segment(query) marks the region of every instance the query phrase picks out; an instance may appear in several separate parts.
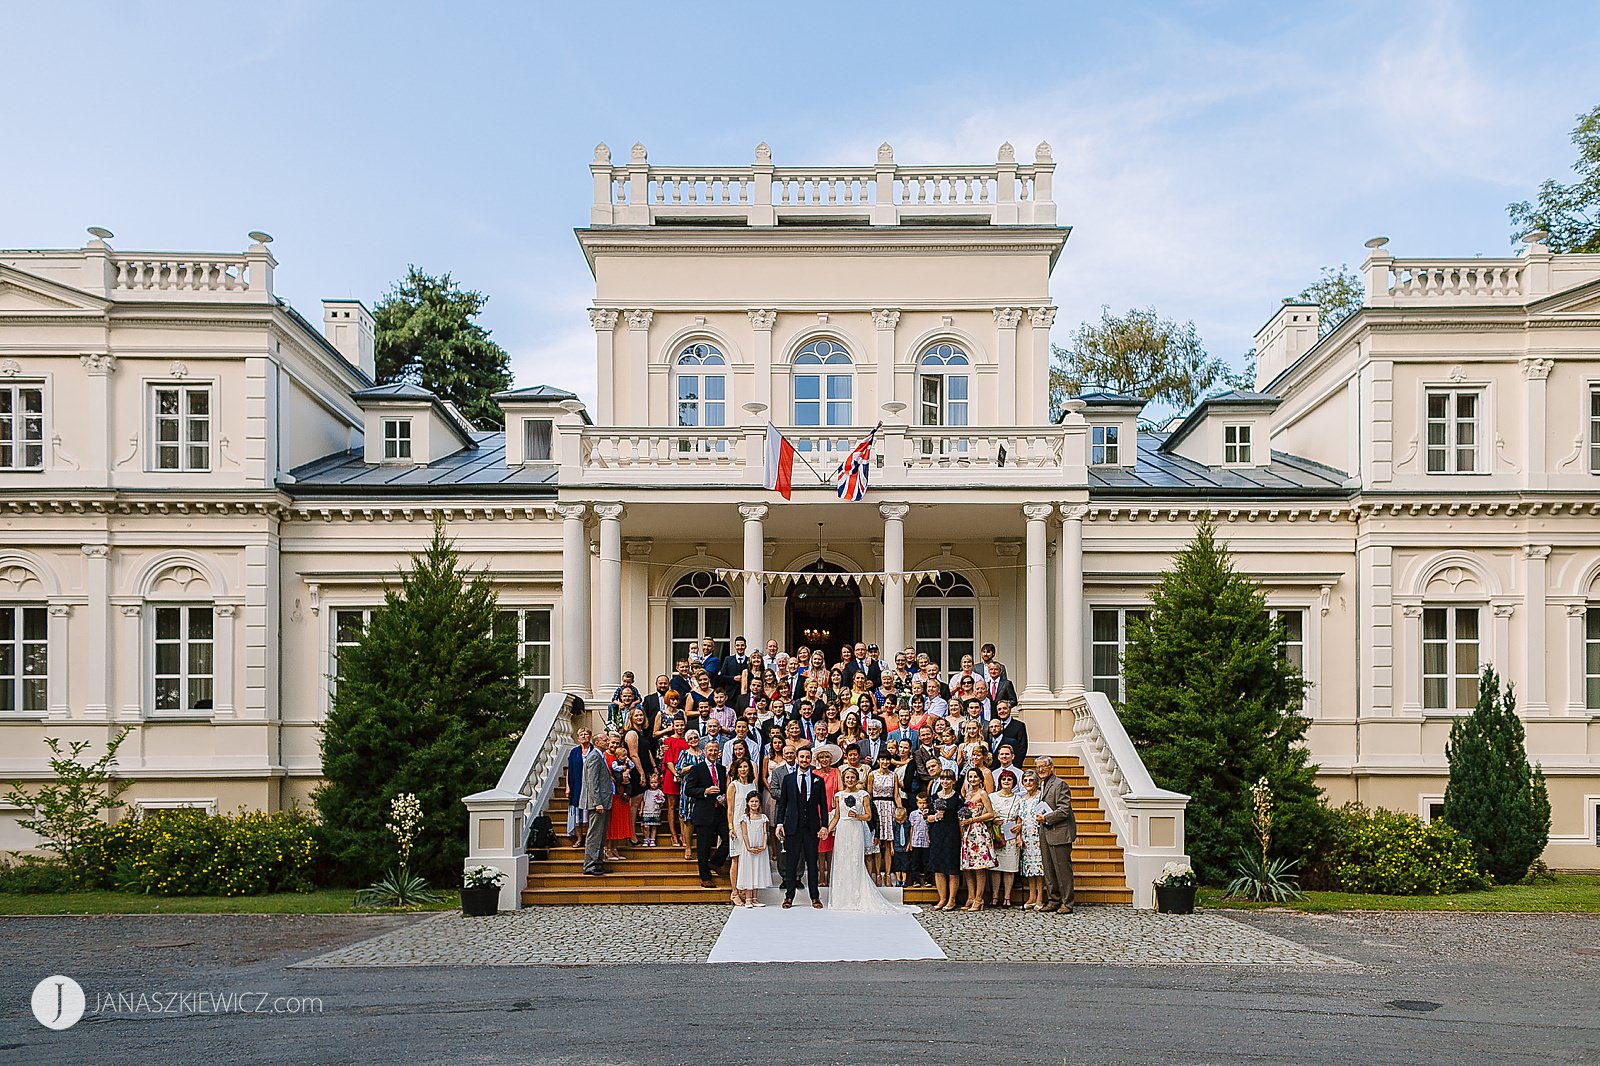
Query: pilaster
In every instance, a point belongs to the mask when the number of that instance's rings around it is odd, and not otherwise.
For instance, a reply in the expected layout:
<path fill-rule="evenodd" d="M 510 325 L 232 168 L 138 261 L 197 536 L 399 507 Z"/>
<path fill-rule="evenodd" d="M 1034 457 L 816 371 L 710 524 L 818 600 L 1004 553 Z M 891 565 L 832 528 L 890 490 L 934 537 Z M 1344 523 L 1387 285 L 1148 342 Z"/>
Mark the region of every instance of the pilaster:
<path fill-rule="evenodd" d="M 590 308 L 589 318 L 596 335 L 597 395 L 596 417 L 598 424 L 603 426 L 615 424 L 614 394 L 616 390 L 615 329 L 619 314 L 616 310 Z"/>
<path fill-rule="evenodd" d="M 1029 396 L 1019 401 L 1018 416 L 1019 424 L 1025 426 L 1041 426 L 1050 424 L 1049 369 L 1052 355 L 1050 335 L 1057 312 L 1056 307 L 1036 307 L 1028 310 L 1032 336 L 1032 351 L 1025 379 L 1028 383 Z"/>
<path fill-rule="evenodd" d="M 1005 424 L 1013 417 L 1019 425 L 1034 425 L 1028 419 L 1028 412 L 1019 406 L 1018 375 L 1018 329 L 1023 313 L 1021 309 L 1012 307 L 997 307 L 992 310 L 997 330 L 997 357 L 999 372 L 996 419 L 999 424 Z"/>

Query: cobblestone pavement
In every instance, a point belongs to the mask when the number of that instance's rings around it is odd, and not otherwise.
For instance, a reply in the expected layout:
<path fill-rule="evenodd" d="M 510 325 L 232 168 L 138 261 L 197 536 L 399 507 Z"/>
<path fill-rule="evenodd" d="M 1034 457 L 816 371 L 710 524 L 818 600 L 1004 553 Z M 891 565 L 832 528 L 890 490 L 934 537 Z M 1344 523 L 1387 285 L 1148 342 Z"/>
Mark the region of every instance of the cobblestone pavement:
<path fill-rule="evenodd" d="M 469 919 L 445 912 L 304 961 L 305 967 L 347 967 L 704 962 L 730 911 L 726 906 L 679 905 L 654 907 L 607 906 L 534 908 L 484 919 Z M 1219 914 L 1172 916 L 1117 907 L 1087 907 L 1071 915 L 1039 914 L 1019 910 L 941 913 L 924 909 L 917 918 L 952 961 L 1099 963 L 1152 966 L 1191 965 L 1270 967 L 1349 967 L 1349 962 Z"/>

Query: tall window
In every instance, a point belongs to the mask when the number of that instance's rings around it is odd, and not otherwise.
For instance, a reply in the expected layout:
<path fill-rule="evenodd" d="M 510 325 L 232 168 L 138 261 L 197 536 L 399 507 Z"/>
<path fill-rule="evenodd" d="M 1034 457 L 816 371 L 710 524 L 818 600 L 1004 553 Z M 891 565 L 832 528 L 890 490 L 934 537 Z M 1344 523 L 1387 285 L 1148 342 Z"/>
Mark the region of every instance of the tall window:
<path fill-rule="evenodd" d="M 1224 436 L 1224 455 L 1223 460 L 1225 465 L 1250 465 L 1253 461 L 1252 425 L 1246 424 L 1231 424 L 1223 426 Z"/>
<path fill-rule="evenodd" d="M 926 350 L 920 360 L 920 389 L 919 424 L 926 426 L 964 427 L 970 424 L 970 360 L 962 348 L 948 343 L 938 343 Z"/>
<path fill-rule="evenodd" d="M 974 592 L 968 580 L 956 573 L 943 570 L 935 581 L 922 583 L 918 588 L 914 600 L 914 643 L 917 653 L 927 653 L 931 659 L 939 663 L 946 674 L 958 666 L 963 656 L 977 656 L 976 624 L 977 605 Z M 893 649 L 888 649 L 888 658 L 892 659 Z"/>
<path fill-rule="evenodd" d="M 1428 474 L 1452 474 L 1485 472 L 1479 457 L 1481 390 L 1429 390 L 1426 396 L 1427 470 Z"/>
<path fill-rule="evenodd" d="M 670 605 L 670 642 L 668 666 L 674 665 L 679 659 L 689 657 L 703 638 L 710 637 L 717 643 L 719 655 L 729 647 L 732 616 L 732 593 L 726 583 L 708 571 L 698 571 L 686 575 L 679 580 L 672 591 Z"/>
<path fill-rule="evenodd" d="M 154 390 L 155 418 L 155 469 L 181 471 L 205 471 L 211 468 L 211 417 L 210 390 L 208 386 L 162 386 Z"/>
<path fill-rule="evenodd" d="M 1423 612 L 1423 705 L 1426 710 L 1469 711 L 1475 706 L 1481 660 L 1480 607 L 1426 607 Z"/>
<path fill-rule="evenodd" d="M 705 343 L 694 343 L 682 350 L 677 361 L 678 425 L 686 427 L 721 427 L 727 425 L 727 386 L 725 357 L 716 347 Z"/>
<path fill-rule="evenodd" d="M 1592 710 L 1600 710 L 1600 607 L 1590 607 L 1586 610 L 1585 623 L 1585 668 L 1586 708 Z"/>
<path fill-rule="evenodd" d="M 1124 697 L 1124 682 L 1122 666 L 1127 643 L 1127 628 L 1130 618 L 1145 618 L 1146 610 L 1139 608 L 1096 608 L 1091 613 L 1091 688 L 1106 695 L 1112 702 L 1121 702 Z"/>
<path fill-rule="evenodd" d="M 527 608 L 497 612 L 495 624 L 497 631 L 509 634 L 516 642 L 523 671 L 522 682 L 536 702 L 552 690 L 552 611 L 548 608 Z"/>
<path fill-rule="evenodd" d="M 1119 427 L 1115 425 L 1092 425 L 1091 430 L 1091 465 L 1120 465 Z"/>
<path fill-rule="evenodd" d="M 1591 473 L 1600 473 L 1600 388 L 1591 388 L 1589 395 L 1589 444 L 1590 466 Z"/>
<path fill-rule="evenodd" d="M 155 607 L 154 650 L 155 710 L 159 712 L 209 712 L 214 707 L 214 622 L 212 605 Z"/>
<path fill-rule="evenodd" d="M 0 469 L 22 470 L 42 469 L 44 461 L 43 405 L 43 391 L 40 386 L 0 386 Z"/>
<path fill-rule="evenodd" d="M 406 460 L 412 457 L 411 419 L 383 419 L 384 445 L 384 458 L 391 460 Z"/>
<path fill-rule="evenodd" d="M 1284 624 L 1284 636 L 1278 647 L 1280 656 L 1292 664 L 1304 676 L 1306 666 L 1305 659 L 1305 611 L 1297 609 L 1275 609 L 1270 613 Z"/>
<path fill-rule="evenodd" d="M 332 641 L 330 671 L 336 684 L 340 672 L 339 663 L 340 654 L 344 649 L 359 644 L 371 620 L 374 610 L 370 608 L 337 608 L 333 610 L 331 631 Z"/>
<path fill-rule="evenodd" d="M 47 608 L 43 606 L 0 606 L 0 712 L 42 712 L 47 710 L 48 648 L 48 627 Z"/>
<path fill-rule="evenodd" d="M 800 349 L 794 360 L 794 422 L 797 427 L 853 426 L 853 373 L 852 362 L 846 349 L 830 340 L 815 340 Z"/>

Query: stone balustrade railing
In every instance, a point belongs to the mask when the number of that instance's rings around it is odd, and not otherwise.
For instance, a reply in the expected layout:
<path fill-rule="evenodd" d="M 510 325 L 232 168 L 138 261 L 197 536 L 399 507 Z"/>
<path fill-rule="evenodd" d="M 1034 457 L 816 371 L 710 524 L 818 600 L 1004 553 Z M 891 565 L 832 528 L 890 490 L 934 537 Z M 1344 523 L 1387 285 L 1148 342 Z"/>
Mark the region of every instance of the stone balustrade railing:
<path fill-rule="evenodd" d="M 865 220 L 874 225 L 891 225 L 928 218 L 967 218 L 999 225 L 1055 225 L 1053 181 L 1054 164 L 1049 144 L 1039 144 L 1033 164 L 1018 164 L 1010 144 L 1002 145 L 995 164 L 937 167 L 905 167 L 895 163 L 890 145 L 881 145 L 875 164 L 856 167 L 774 167 L 767 145 L 758 145 L 755 162 L 750 167 L 682 167 L 650 165 L 643 145 L 634 145 L 628 164 L 614 167 L 608 146 L 598 145 L 593 163 L 594 197 L 591 218 L 593 225 L 649 225 L 662 220 L 679 221 L 736 219 L 751 225 L 774 225 L 782 218 Z"/>
<path fill-rule="evenodd" d="M 1379 237 L 1366 242 L 1370 252 L 1363 266 L 1366 305 L 1376 307 L 1425 305 L 1522 304 L 1600 277 L 1600 254 L 1552 254 L 1544 243 L 1545 233 L 1528 233 L 1522 255 L 1506 258 L 1432 259 L 1397 259 L 1386 252 L 1387 239 Z"/>
<path fill-rule="evenodd" d="M 1105 694 L 1091 691 L 1069 703 L 1075 721 L 1072 745 L 1093 786 L 1123 849 L 1125 874 L 1137 909 L 1154 908 L 1154 882 L 1167 862 L 1189 860 L 1185 850 L 1185 810 L 1190 797 L 1157 787 Z"/>
<path fill-rule="evenodd" d="M 197 292 L 249 292 L 253 282 L 250 259 L 242 255 L 187 258 L 146 258 L 119 256 L 112 260 L 114 290 L 132 290 L 144 292 L 159 291 L 186 294 Z"/>
<path fill-rule="evenodd" d="M 583 710 L 583 700 L 570 694 L 554 692 L 544 695 L 494 788 L 465 797 L 463 801 L 469 812 L 468 851 L 464 869 L 479 865 L 495 866 L 505 874 L 500 885 L 500 910 L 517 910 L 521 904 L 521 892 L 527 881 L 528 863 L 525 844 L 530 817 L 546 809 L 565 770 L 567 756 L 573 746 L 573 721 Z"/>
<path fill-rule="evenodd" d="M 1000 427 L 912 427 L 888 424 L 881 429 L 874 445 L 874 487 L 921 486 L 1064 484 L 1083 480 L 1083 427 L 1078 419 L 1071 424 L 1032 428 Z M 604 427 L 575 423 L 560 426 L 563 485 L 673 484 L 759 486 L 764 482 L 765 425 L 721 428 Z M 795 489 L 832 488 L 831 474 L 838 463 L 867 433 L 867 429 L 784 428 L 783 432 L 798 451 L 793 480 Z"/>

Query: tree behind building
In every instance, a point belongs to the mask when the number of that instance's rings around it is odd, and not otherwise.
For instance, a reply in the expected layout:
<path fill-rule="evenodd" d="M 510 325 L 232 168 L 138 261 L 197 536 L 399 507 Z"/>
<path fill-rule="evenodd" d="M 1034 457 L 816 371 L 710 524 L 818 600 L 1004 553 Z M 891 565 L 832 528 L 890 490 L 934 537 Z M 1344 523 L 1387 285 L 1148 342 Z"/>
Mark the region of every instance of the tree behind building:
<path fill-rule="evenodd" d="M 406 381 L 427 389 L 454 403 L 470 421 L 483 428 L 503 426 L 504 418 L 492 395 L 509 388 L 512 383 L 508 353 L 490 338 L 489 331 L 474 321 L 489 298 L 475 291 L 461 289 L 447 273 L 434 278 L 409 265 L 406 278 L 387 293 L 374 309 L 377 378 L 382 382 Z"/>
<path fill-rule="evenodd" d="M 1555 253 L 1600 253 L 1600 105 L 1579 116 L 1571 136 L 1572 142 L 1579 150 L 1579 157 L 1573 167 L 1579 178 L 1569 185 L 1548 178 L 1540 188 L 1536 202 L 1524 201 L 1508 205 L 1508 213 L 1516 229 L 1512 241 L 1519 241 L 1531 230 L 1548 231 L 1547 246 Z"/>

